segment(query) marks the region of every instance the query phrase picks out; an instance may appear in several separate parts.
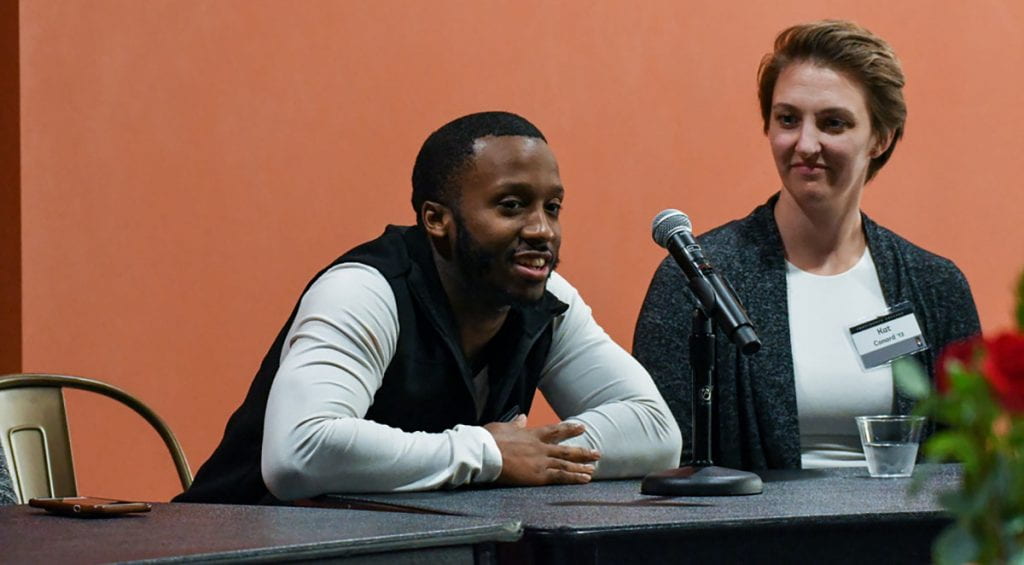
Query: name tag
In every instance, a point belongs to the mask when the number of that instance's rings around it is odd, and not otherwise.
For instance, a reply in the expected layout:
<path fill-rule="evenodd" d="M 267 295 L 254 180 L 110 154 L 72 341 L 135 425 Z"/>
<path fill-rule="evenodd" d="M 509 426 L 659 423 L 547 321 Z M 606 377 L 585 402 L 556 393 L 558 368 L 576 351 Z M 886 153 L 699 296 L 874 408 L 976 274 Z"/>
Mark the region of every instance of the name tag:
<path fill-rule="evenodd" d="M 925 350 L 929 347 L 925 341 L 911 304 L 907 302 L 891 307 L 889 313 L 849 328 L 853 344 L 865 369 L 869 369 L 889 363 L 898 358 Z"/>

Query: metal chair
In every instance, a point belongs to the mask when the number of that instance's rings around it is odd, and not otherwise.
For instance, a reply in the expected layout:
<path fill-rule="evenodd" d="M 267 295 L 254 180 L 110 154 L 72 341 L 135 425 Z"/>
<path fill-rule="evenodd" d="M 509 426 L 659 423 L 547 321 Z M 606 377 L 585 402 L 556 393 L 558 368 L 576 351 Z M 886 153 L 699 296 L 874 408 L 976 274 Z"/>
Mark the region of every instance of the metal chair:
<path fill-rule="evenodd" d="M 16 496 L 21 504 L 27 502 L 30 498 L 76 496 L 77 491 L 70 445 L 68 427 L 62 389 L 66 388 L 90 391 L 119 401 L 139 414 L 158 432 L 173 459 L 183 489 L 187 489 L 192 481 L 192 475 L 185 456 L 177 440 L 165 422 L 145 404 L 119 388 L 96 380 L 80 377 L 49 374 L 14 374 L 0 376 L 0 447 L 5 453 Z"/>

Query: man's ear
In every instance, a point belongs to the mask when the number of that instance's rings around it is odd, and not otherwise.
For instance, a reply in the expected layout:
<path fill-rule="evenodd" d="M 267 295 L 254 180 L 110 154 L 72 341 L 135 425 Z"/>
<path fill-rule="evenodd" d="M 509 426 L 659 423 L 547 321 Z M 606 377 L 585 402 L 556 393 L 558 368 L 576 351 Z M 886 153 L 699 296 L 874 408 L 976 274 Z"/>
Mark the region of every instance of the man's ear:
<path fill-rule="evenodd" d="M 448 207 L 440 203 L 432 201 L 425 201 L 422 206 L 420 212 L 425 230 L 429 236 L 438 239 L 445 239 L 452 235 L 454 224 L 454 220 L 452 212 Z"/>
<path fill-rule="evenodd" d="M 434 201 L 424 201 L 420 211 L 423 225 L 428 237 L 432 241 L 434 249 L 439 256 L 446 260 L 451 260 L 455 238 L 455 224 L 454 215 L 451 209 L 445 205 Z"/>

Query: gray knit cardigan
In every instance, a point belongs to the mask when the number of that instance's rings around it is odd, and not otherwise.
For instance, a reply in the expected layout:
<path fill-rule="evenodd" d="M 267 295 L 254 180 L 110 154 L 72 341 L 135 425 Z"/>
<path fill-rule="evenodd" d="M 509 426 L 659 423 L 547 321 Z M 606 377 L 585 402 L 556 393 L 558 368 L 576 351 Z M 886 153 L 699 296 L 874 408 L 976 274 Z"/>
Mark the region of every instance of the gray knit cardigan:
<path fill-rule="evenodd" d="M 4 451 L 0 448 L 0 505 L 13 504 L 17 503 L 11 479 L 5 458 Z"/>
<path fill-rule="evenodd" d="M 747 310 L 763 343 L 759 353 L 744 357 L 717 331 L 717 396 L 713 414 L 714 462 L 718 465 L 747 470 L 800 467 L 800 443 L 787 305 L 786 266 L 781 238 L 773 214 L 778 193 L 745 218 L 727 223 L 698 238 L 715 268 L 729 279 Z M 981 333 L 977 312 L 966 278 L 951 261 L 925 251 L 863 216 L 864 229 L 886 302 L 891 305 L 910 300 L 930 349 L 916 356 L 933 376 L 938 355 L 948 343 Z M 641 310 L 634 337 L 634 356 L 647 368 L 678 421 L 684 440 L 682 462 L 691 457 L 691 380 L 688 345 L 694 301 L 680 269 L 669 256 L 657 269 Z M 912 408 L 912 401 L 896 392 L 895 411 L 907 414 Z"/>

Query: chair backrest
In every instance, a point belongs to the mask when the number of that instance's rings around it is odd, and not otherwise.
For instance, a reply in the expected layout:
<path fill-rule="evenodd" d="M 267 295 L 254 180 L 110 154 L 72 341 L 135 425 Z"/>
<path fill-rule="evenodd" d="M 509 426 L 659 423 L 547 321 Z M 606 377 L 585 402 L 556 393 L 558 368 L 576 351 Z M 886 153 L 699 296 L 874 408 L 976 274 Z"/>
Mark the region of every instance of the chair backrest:
<path fill-rule="evenodd" d="M 35 497 L 52 497 L 75 496 L 77 492 L 62 388 L 69 388 L 90 391 L 120 401 L 148 421 L 164 442 L 175 464 L 183 489 L 187 489 L 192 482 L 192 475 L 183 451 L 167 424 L 143 403 L 121 389 L 96 380 L 72 376 L 45 374 L 16 374 L 0 376 L 0 448 L 5 452 L 10 473 L 19 502 L 24 503 Z"/>

